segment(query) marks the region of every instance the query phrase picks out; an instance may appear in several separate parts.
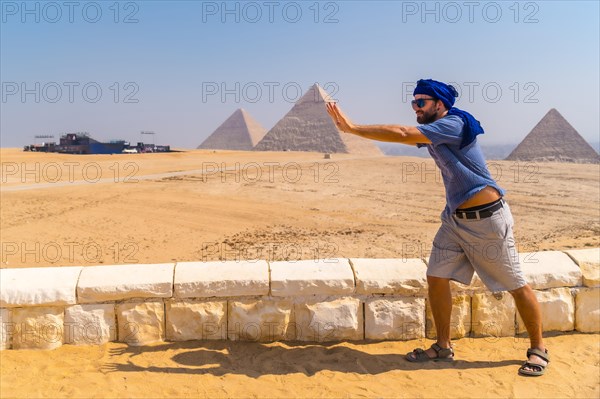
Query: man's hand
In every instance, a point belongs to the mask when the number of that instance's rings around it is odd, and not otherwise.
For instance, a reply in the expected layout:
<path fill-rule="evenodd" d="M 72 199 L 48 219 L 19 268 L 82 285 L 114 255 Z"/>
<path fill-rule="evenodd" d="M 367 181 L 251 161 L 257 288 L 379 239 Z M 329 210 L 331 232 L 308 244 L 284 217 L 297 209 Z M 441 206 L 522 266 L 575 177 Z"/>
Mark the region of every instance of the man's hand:
<path fill-rule="evenodd" d="M 333 102 L 329 102 L 326 106 L 327 106 L 327 111 L 336 125 L 338 129 L 344 132 L 349 133 L 353 133 L 354 125 L 341 111 L 337 106 L 337 104 Z"/>
<path fill-rule="evenodd" d="M 380 141 L 401 143 L 409 145 L 428 144 L 432 142 L 414 126 L 394 125 L 355 125 L 341 112 L 336 103 L 330 102 L 327 105 L 327 111 L 335 124 L 340 131 L 354 134 L 360 137 Z"/>

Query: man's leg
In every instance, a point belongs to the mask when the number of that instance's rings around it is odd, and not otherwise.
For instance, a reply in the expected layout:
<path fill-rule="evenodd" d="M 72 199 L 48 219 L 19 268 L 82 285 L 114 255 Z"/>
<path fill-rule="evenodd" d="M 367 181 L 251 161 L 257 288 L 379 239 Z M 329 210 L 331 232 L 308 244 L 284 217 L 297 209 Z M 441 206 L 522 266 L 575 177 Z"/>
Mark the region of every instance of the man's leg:
<path fill-rule="evenodd" d="M 452 300 L 449 279 L 430 276 L 427 276 L 428 286 L 428 294 L 433 317 L 435 322 L 437 339 L 437 344 L 443 348 L 450 348 L 450 328 L 452 305 Z M 427 353 L 435 356 L 435 352 Z"/>
<path fill-rule="evenodd" d="M 538 349 L 543 352 L 545 349 L 542 336 L 542 318 L 539 304 L 535 295 L 531 288 L 528 284 L 520 288 L 510 292 L 514 299 L 518 311 L 524 323 L 530 338 L 530 348 Z M 529 362 L 544 365 L 548 364 L 544 360 L 533 354 L 529 359 Z"/>
<path fill-rule="evenodd" d="M 428 286 L 428 292 L 429 300 L 436 328 L 437 340 L 437 344 L 442 348 L 450 348 L 450 327 L 452 304 L 452 300 L 449 279 L 429 276 L 427 276 Z M 432 348 L 428 348 L 425 353 L 431 358 L 435 358 L 437 354 Z M 415 358 L 415 354 L 411 354 L 412 357 Z"/>

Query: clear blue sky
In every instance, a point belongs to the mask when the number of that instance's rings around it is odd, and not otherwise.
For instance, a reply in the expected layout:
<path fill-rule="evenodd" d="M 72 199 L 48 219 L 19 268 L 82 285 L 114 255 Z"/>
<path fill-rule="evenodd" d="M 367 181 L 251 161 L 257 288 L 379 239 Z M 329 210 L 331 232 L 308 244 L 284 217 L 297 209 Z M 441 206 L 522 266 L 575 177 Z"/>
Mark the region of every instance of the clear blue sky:
<path fill-rule="evenodd" d="M 455 106 L 472 112 L 487 130 L 481 141 L 488 144 L 518 143 L 550 108 L 555 108 L 589 141 L 599 141 L 599 58 L 599 1 L 474 1 L 470 2 L 374 1 L 223 2 L 219 1 L 83 1 L 29 2 L 1 0 L 1 147 L 20 147 L 34 141 L 33 135 L 88 131 L 96 138 L 138 141 L 142 130 L 156 131 L 156 143 L 194 149 L 237 108 L 245 108 L 268 130 L 292 107 L 294 100 L 314 82 L 333 92 L 348 115 L 357 123 L 416 123 L 408 100 L 412 84 L 421 77 L 456 82 L 463 94 Z"/>

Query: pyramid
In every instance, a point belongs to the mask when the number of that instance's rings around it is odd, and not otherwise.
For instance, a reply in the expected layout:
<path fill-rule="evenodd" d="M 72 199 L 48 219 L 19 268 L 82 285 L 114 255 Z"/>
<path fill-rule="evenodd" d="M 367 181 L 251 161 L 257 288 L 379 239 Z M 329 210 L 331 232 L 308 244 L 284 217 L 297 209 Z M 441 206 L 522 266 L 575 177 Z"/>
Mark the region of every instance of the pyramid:
<path fill-rule="evenodd" d="M 266 135 L 266 130 L 246 111 L 242 109 L 238 109 L 224 122 L 207 138 L 196 148 L 201 149 L 216 149 L 239 150 L 250 150 Z"/>
<path fill-rule="evenodd" d="M 582 163 L 598 163 L 600 159 L 599 155 L 571 125 L 566 120 L 556 109 L 552 108 L 538 123 L 506 159 L 516 161 L 548 161 Z"/>
<path fill-rule="evenodd" d="M 298 100 L 290 111 L 274 126 L 253 149 L 260 151 L 307 151 L 329 153 L 347 153 L 378 156 L 382 154 L 381 150 L 370 140 L 353 135 L 340 132 L 334 124 L 326 110 L 325 99 L 329 97 L 316 83 Z"/>

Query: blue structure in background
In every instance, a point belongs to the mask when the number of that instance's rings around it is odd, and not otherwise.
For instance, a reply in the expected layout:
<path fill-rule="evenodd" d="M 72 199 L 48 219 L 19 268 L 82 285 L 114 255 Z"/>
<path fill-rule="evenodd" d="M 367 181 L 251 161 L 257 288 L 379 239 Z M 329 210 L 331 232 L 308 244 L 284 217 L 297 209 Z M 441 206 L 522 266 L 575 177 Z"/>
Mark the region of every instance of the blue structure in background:
<path fill-rule="evenodd" d="M 69 133 L 61 136 L 59 144 L 53 143 L 44 143 L 41 145 L 29 145 L 24 147 L 24 151 L 51 152 L 74 154 L 119 154 L 125 152 L 141 153 L 164 152 L 170 152 L 170 146 L 159 146 L 152 144 L 137 143 L 137 145 L 132 147 L 129 142 L 122 140 L 111 141 L 106 143 L 100 142 L 90 137 L 88 133 Z"/>

